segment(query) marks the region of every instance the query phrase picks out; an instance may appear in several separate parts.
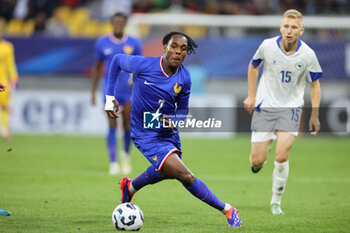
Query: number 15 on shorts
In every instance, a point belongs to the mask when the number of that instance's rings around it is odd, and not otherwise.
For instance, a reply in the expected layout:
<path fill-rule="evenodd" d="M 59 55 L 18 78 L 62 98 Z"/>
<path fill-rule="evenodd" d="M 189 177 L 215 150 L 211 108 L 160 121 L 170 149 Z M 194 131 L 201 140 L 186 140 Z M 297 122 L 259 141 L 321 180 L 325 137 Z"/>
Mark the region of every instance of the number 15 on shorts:
<path fill-rule="evenodd" d="M 292 113 L 291 120 L 297 122 L 297 123 L 299 122 L 301 113 L 301 109 L 299 108 L 292 108 L 291 111 Z"/>

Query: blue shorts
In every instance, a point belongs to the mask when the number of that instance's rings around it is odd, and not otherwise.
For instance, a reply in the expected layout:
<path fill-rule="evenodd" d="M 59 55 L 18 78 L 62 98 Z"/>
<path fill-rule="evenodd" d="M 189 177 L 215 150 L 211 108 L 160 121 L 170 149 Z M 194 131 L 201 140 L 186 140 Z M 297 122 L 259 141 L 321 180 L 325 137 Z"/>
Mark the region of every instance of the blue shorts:
<path fill-rule="evenodd" d="M 137 139 L 133 138 L 132 140 L 134 144 L 139 150 L 146 158 L 157 170 L 161 170 L 164 163 L 169 156 L 174 153 L 177 153 L 180 159 L 182 156 L 180 139 L 178 134 L 168 136 L 160 137 L 156 137 L 141 139 Z"/>

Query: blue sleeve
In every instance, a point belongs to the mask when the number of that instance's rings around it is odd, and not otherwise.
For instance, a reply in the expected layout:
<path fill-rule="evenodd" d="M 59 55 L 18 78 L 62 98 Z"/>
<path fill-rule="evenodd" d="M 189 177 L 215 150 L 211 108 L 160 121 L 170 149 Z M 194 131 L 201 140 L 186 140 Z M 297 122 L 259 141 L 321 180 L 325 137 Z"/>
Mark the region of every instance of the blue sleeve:
<path fill-rule="evenodd" d="M 118 54 L 113 57 L 108 73 L 107 89 L 106 94 L 109 95 L 113 96 L 115 92 L 117 80 L 119 76 L 121 70 L 138 75 L 140 72 L 142 70 L 145 58 L 141 56 L 137 56 L 122 54 Z"/>
<path fill-rule="evenodd" d="M 101 46 L 100 40 L 98 40 L 95 42 L 94 55 L 94 60 L 96 60 L 103 61 L 104 59 L 104 55 L 102 51 Z"/>
<path fill-rule="evenodd" d="M 142 50 L 142 44 L 140 40 L 136 40 L 136 44 L 135 48 L 136 46 L 134 53 L 134 55 L 143 55 Z"/>
<path fill-rule="evenodd" d="M 259 66 L 261 63 L 262 59 L 253 59 L 252 61 L 252 65 L 255 66 Z"/>
<path fill-rule="evenodd" d="M 312 83 L 313 82 L 317 80 L 322 77 L 323 77 L 323 73 L 321 72 L 311 72 L 310 70 L 309 74 L 311 78 Z"/>

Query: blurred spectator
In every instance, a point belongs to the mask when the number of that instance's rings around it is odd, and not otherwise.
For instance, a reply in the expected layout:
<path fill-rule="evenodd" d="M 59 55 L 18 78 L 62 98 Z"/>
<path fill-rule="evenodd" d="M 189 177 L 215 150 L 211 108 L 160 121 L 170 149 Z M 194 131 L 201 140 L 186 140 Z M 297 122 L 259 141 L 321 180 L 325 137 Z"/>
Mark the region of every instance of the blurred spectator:
<path fill-rule="evenodd" d="M 85 1 L 77 0 L 60 0 L 60 5 L 68 6 L 72 8 L 76 7 L 82 4 Z"/>
<path fill-rule="evenodd" d="M 35 27 L 34 28 L 34 34 L 38 35 L 43 34 L 45 30 L 46 19 L 46 13 L 44 11 L 40 11 L 35 15 L 34 20 Z"/>
<path fill-rule="evenodd" d="M 57 6 L 59 6 L 59 4 L 58 0 L 28 0 L 28 13 L 26 17 L 26 19 L 34 19 L 34 25 L 35 23 L 34 30 L 34 34 L 37 35 L 43 34 L 45 31 L 45 27 L 47 19 L 51 17 L 52 13 Z"/>
<path fill-rule="evenodd" d="M 134 1 L 132 12 L 135 13 L 145 13 L 151 10 L 153 5 L 152 4 L 151 0 L 135 0 L 135 3 Z"/>
<path fill-rule="evenodd" d="M 57 37 L 65 37 L 68 33 L 72 36 L 77 36 L 81 27 L 76 22 L 76 17 L 69 17 L 76 14 L 77 10 L 83 10 L 82 6 L 89 11 L 84 19 L 86 22 L 92 18 L 101 21 L 109 19 L 114 12 L 122 12 L 127 15 L 134 13 L 149 13 L 163 11 L 167 12 L 184 13 L 220 14 L 229 15 L 272 15 L 279 14 L 290 8 L 299 10 L 305 15 L 346 15 L 350 14 L 350 0 L 0 0 L 0 18 L 10 21 L 13 17 L 19 19 L 20 31 L 25 27 L 26 33 L 19 31 L 24 35 L 31 35 L 34 21 L 35 25 L 35 34 L 45 34 Z M 250 34 L 249 29 L 241 30 L 226 28 L 227 29 L 211 27 L 207 29 L 209 35 L 217 35 L 234 36 L 246 32 Z M 64 8 L 67 13 L 63 21 L 61 17 L 51 15 L 58 6 L 69 6 Z M 316 36 L 317 32 L 312 33 L 306 33 L 309 35 Z M 320 32 L 323 38 L 327 35 L 323 32 Z M 146 25 L 148 31 L 153 29 Z M 256 34 L 256 29 L 252 32 Z M 76 27 L 71 26 L 75 23 Z M 95 20 L 95 24 L 99 23 Z M 96 34 L 93 34 L 88 34 L 92 36 Z"/>
<path fill-rule="evenodd" d="M 185 13 L 185 9 L 182 4 L 182 0 L 171 0 L 169 8 L 167 10 L 168 12 L 173 13 Z"/>
<path fill-rule="evenodd" d="M 57 13 L 50 18 L 46 24 L 46 30 L 45 34 L 48 36 L 57 37 L 67 37 L 69 36 L 69 32 L 67 26 L 65 25 L 61 14 Z"/>
<path fill-rule="evenodd" d="M 341 6 L 342 2 L 341 1 L 333 0 L 322 0 L 316 2 L 316 9 L 317 9 L 316 13 L 325 14 L 339 14 L 341 11 Z"/>
<path fill-rule="evenodd" d="M 279 8 L 280 8 L 279 11 L 280 14 L 284 14 L 282 13 L 289 9 L 295 9 L 301 12 L 304 12 L 305 4 L 305 0 L 282 0 L 284 1 L 280 1 Z"/>
<path fill-rule="evenodd" d="M 28 13 L 26 18 L 28 19 L 31 18 L 35 18 L 38 13 L 39 15 L 39 12 L 42 12 L 41 17 L 45 16 L 45 19 L 51 17 L 52 13 L 53 12 L 55 8 L 59 6 L 59 4 L 58 0 L 28 0 Z"/>
<path fill-rule="evenodd" d="M 17 2 L 14 11 L 14 17 L 18 19 L 25 19 L 27 17 L 29 10 L 29 0 L 17 0 Z"/>
<path fill-rule="evenodd" d="M 316 9 L 315 0 L 306 0 L 305 8 L 304 10 L 304 14 L 306 14 L 311 15 L 316 14 Z"/>
<path fill-rule="evenodd" d="M 201 8 L 203 3 L 201 1 L 193 0 L 186 0 L 188 1 L 183 1 L 183 5 L 186 10 L 191 13 L 197 12 L 201 11 Z"/>
<path fill-rule="evenodd" d="M 126 15 L 130 15 L 132 10 L 133 0 L 90 0 L 87 4 L 88 7 L 91 13 L 92 18 L 94 18 L 100 20 L 105 20 L 110 19 L 115 12 L 120 12 Z"/>
<path fill-rule="evenodd" d="M 219 11 L 220 7 L 219 5 L 220 5 L 217 1 L 207 0 L 206 1 L 206 5 L 204 11 L 204 13 L 209 14 L 218 14 L 220 10 Z"/>
<path fill-rule="evenodd" d="M 258 15 L 259 13 L 259 11 L 254 1 L 253 0 L 249 0 L 245 2 L 245 4 L 246 14 L 251 15 Z"/>
<path fill-rule="evenodd" d="M 131 13 L 133 1 L 131 0 L 102 0 L 102 9 L 103 17 L 106 19 L 110 19 L 113 15 L 116 12 L 120 12 L 126 14 L 124 15 L 128 15 Z"/>
<path fill-rule="evenodd" d="M 222 4 L 220 13 L 223 14 L 232 15 L 243 14 L 241 5 L 240 5 L 239 1 L 229 0 L 225 0 Z"/>
<path fill-rule="evenodd" d="M 170 5 L 170 0 L 153 0 L 152 3 L 152 9 L 153 7 L 152 11 L 156 11 L 163 10 L 169 7 Z"/>
<path fill-rule="evenodd" d="M 12 0 L 0 0 L 0 18 L 4 18 L 7 22 L 8 21 L 13 17 L 14 8 L 15 8 L 16 1 Z"/>

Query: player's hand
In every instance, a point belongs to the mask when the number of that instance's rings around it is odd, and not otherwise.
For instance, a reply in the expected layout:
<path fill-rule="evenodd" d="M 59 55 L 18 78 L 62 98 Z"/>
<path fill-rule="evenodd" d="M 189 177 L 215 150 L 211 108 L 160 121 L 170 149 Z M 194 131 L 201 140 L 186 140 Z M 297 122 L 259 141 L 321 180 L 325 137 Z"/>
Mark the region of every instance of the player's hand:
<path fill-rule="evenodd" d="M 119 105 L 116 99 L 112 96 L 106 95 L 106 99 L 105 110 L 107 114 L 110 118 L 114 119 L 118 118 L 117 112 L 119 111 Z"/>
<path fill-rule="evenodd" d="M 249 114 L 252 114 L 253 110 L 254 112 L 255 102 L 255 98 L 254 98 L 250 96 L 249 96 L 244 100 L 243 104 L 244 102 L 244 107 Z"/>
<path fill-rule="evenodd" d="M 92 106 L 96 106 L 96 98 L 94 94 L 93 94 L 91 98 L 91 104 Z"/>
<path fill-rule="evenodd" d="M 0 83 L 0 92 L 2 92 L 6 90 L 6 85 L 1 82 Z"/>
<path fill-rule="evenodd" d="M 166 116 L 162 116 L 160 120 L 161 124 L 161 125 L 165 125 L 169 127 L 167 127 L 169 130 L 173 130 L 175 127 L 175 125 L 173 121 L 167 117 Z"/>
<path fill-rule="evenodd" d="M 320 122 L 318 117 L 316 116 L 311 115 L 309 122 L 309 131 L 312 133 L 309 133 L 313 136 L 316 136 L 320 130 Z M 312 131 L 313 130 L 315 131 Z"/>

